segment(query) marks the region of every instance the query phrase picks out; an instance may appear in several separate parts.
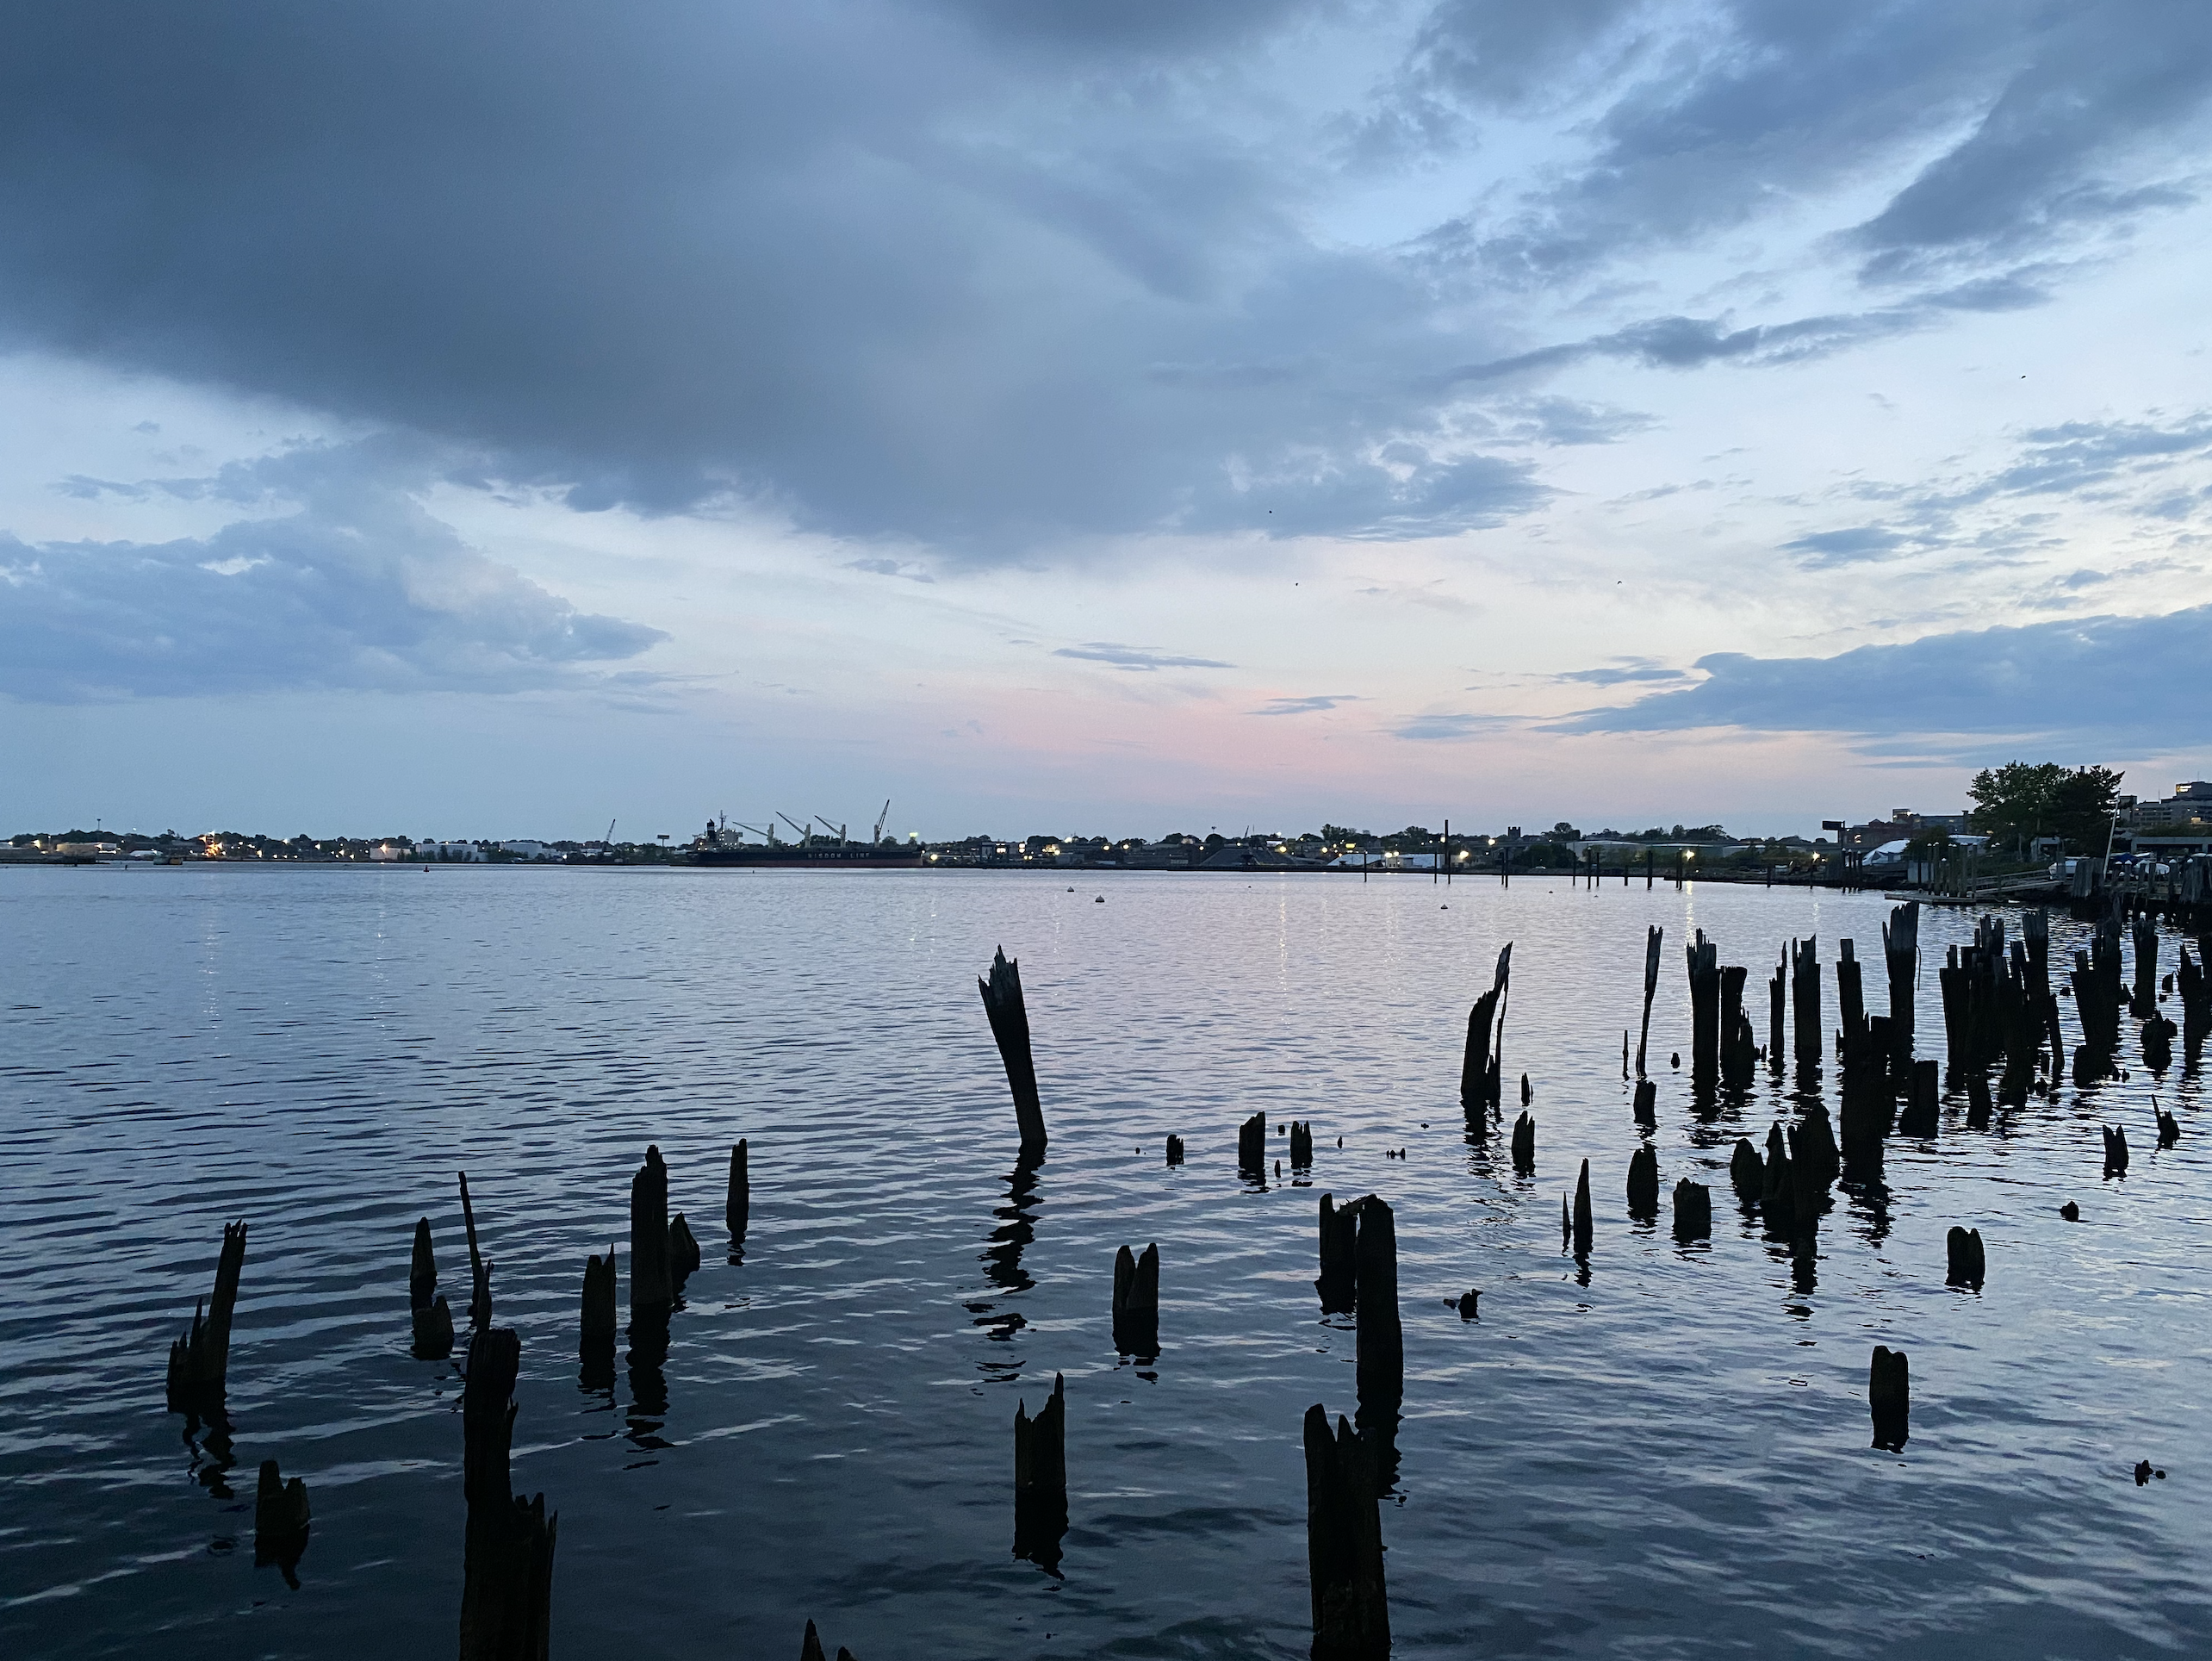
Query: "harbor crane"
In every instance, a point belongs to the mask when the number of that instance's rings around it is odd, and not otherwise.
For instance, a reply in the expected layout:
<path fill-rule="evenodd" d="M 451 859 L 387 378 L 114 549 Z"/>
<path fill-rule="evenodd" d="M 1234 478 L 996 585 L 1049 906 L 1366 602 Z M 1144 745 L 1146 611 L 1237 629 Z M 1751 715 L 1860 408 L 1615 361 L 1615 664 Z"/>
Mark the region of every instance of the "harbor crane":
<path fill-rule="evenodd" d="M 874 825 L 871 841 L 874 844 L 880 844 L 883 839 L 884 828 L 888 818 L 888 812 L 892 802 L 887 798 L 883 809 Z"/>

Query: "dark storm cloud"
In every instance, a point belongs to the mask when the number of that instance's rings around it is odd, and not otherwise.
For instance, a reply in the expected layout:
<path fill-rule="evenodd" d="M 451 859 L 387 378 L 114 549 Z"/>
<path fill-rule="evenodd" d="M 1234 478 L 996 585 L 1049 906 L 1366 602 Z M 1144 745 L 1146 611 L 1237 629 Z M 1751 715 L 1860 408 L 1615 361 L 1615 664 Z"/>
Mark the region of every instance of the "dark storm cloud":
<path fill-rule="evenodd" d="M 2158 616 L 2107 616 L 1931 635 L 1912 642 L 1862 647 L 1829 657 L 1763 658 L 1733 653 L 1708 656 L 1694 665 L 1707 677 L 1692 688 L 1657 693 L 1619 708 L 1585 712 L 1561 729 L 1585 732 L 1662 731 L 1722 727 L 1871 735 L 2122 735 L 2135 749 L 2203 742 L 2202 700 L 2192 694 L 2212 654 L 2212 607 L 2200 607 Z"/>
<path fill-rule="evenodd" d="M 199 482 L 208 498 L 295 509 L 234 522 L 208 536 L 157 544 L 0 542 L 0 694 L 35 702 L 322 688 L 511 692 L 602 679 L 602 666 L 633 658 L 666 636 L 640 625 L 589 613 L 469 548 L 392 483 L 376 458 L 348 450 L 305 450 Z"/>
<path fill-rule="evenodd" d="M 2035 303 L 2056 250 L 2181 198 L 2155 151 L 2196 117 L 2209 67 L 2207 8 L 2124 0 L 2060 9 L 1993 0 L 1821 7 L 1772 0 L 1704 6 L 1459 0 L 1422 10 L 1277 0 L 856 0 L 835 7 L 720 0 L 616 8 L 571 0 L 317 4 L 16 6 L 0 19 L 0 339 L 253 392 L 430 435 L 482 457 L 481 478 L 562 484 L 575 507 L 679 511 L 724 491 L 782 506 L 802 526 L 1002 559 L 1072 536 L 1160 530 L 1415 538 L 1501 522 L 1547 500 L 1526 463 L 1489 457 L 1466 405 L 1488 383 L 1594 356 L 1649 368 L 1786 362 L 1938 322 L 1947 311 Z M 1595 134 L 1591 153 L 1400 253 L 1345 246 L 1312 229 L 1317 152 L 1277 141 L 1301 42 L 1347 22 L 1404 30 L 1410 55 L 1373 116 L 1407 146 L 1465 144 L 1499 110 Z M 1847 254 L 1904 294 L 1857 313 L 1743 323 L 1667 314 L 1532 353 L 1501 308 L 1466 299 L 1617 268 L 1649 248 L 1730 232 L 1785 201 L 1864 181 L 1933 147 L 1939 156 L 1855 233 Z M 1567 423 L 1530 443 L 1603 441 Z"/>

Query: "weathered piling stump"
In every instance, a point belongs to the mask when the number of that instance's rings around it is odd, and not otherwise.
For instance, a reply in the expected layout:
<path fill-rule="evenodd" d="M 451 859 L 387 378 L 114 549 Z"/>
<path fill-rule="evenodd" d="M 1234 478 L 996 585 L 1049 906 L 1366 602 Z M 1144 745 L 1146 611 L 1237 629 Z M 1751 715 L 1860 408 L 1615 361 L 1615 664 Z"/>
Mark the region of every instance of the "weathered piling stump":
<path fill-rule="evenodd" d="M 1065 1440 L 1065 1388 L 1063 1377 L 1056 1372 L 1052 1394 L 1033 1421 L 1026 1411 L 1026 1398 L 1018 1403 L 1015 1422 L 1015 1558 L 1032 1561 L 1055 1576 L 1068 1523 Z"/>
<path fill-rule="evenodd" d="M 1768 982 L 1769 1011 L 1768 1058 L 1770 1073 L 1779 1076 L 1784 1070 L 1786 998 L 1786 952 L 1782 961 L 1776 968 Z"/>
<path fill-rule="evenodd" d="M 2172 1113 L 2157 1106 L 2154 1102 L 2153 1106 L 2157 1126 L 2157 1146 L 2162 1149 L 2174 1148 L 2178 1143 L 2180 1133 L 2178 1122 Z"/>
<path fill-rule="evenodd" d="M 1240 1125 L 1238 1142 L 1238 1164 L 1240 1170 L 1250 1174 L 1264 1176 L 1267 1164 L 1266 1142 L 1267 1124 L 1265 1112 L 1262 1110 L 1253 1114 Z"/>
<path fill-rule="evenodd" d="M 1893 1452 L 1901 1451 L 1909 1438 L 1910 1390 L 1909 1366 L 1905 1352 L 1878 1345 L 1873 1349 L 1869 1370 L 1868 1400 L 1873 1427 L 1873 1446 Z"/>
<path fill-rule="evenodd" d="M 1393 1406 L 1403 1397 L 1403 1342 L 1399 1306 L 1394 1214 L 1389 1204 L 1370 1194 L 1358 1204 L 1356 1252 L 1356 1390 L 1364 1409 Z"/>
<path fill-rule="evenodd" d="M 1656 1128 L 1656 1087 L 1655 1079 L 1643 1079 L 1637 1081 L 1634 1089 L 1632 1113 L 1635 1123 L 1640 1127 Z"/>
<path fill-rule="evenodd" d="M 2136 915 L 2133 924 L 2134 984 L 2130 1005 L 2131 1013 L 2138 1021 L 2147 1021 L 2157 1014 L 2157 994 L 2159 940 L 2156 918 L 2147 912 Z"/>
<path fill-rule="evenodd" d="M 277 1459 L 264 1459 L 258 1468 L 254 1515 L 254 1563 L 257 1567 L 278 1565 L 289 1583 L 296 1585 L 294 1571 L 308 1544 L 311 1526 L 309 1498 L 303 1479 L 296 1476 L 287 1481 L 282 1478 Z"/>
<path fill-rule="evenodd" d="M 616 1258 L 612 1246 L 605 1256 L 588 1255 L 583 1278 L 579 1342 L 580 1387 L 593 1393 L 611 1390 L 614 1384 L 618 1321 L 618 1297 Z"/>
<path fill-rule="evenodd" d="M 1042 1159 L 1047 1140 L 1033 1058 L 1030 1032 L 1017 960 L 1007 960 L 1001 947 L 997 949 L 988 979 L 979 978 L 979 987 L 995 1041 L 1000 1052 L 1015 1104 L 1022 1150 L 1024 1156 Z"/>
<path fill-rule="evenodd" d="M 1730 1182 L 1740 1196 L 1749 1198 L 1759 1198 L 1765 1187 L 1763 1161 L 1756 1146 L 1747 1138 L 1739 1138 L 1735 1145 L 1730 1165 Z"/>
<path fill-rule="evenodd" d="M 1686 950 L 1687 974 L 1693 1004 L 1693 1077 L 1699 1087 L 1708 1088 L 1718 1074 L 1721 1029 L 1720 1024 L 1721 978 L 1716 944 L 1707 939 L 1699 929 Z"/>
<path fill-rule="evenodd" d="M 1741 966 L 1725 966 L 1721 969 L 1720 1060 L 1722 1082 L 1725 1088 L 1738 1092 L 1748 1089 L 1753 1081 L 1757 1055 L 1755 1035 L 1743 1007 L 1743 992 L 1747 971 Z"/>
<path fill-rule="evenodd" d="M 1809 936 L 1801 942 L 1793 941 L 1791 947 L 1791 983 L 1795 1061 L 1801 1069 L 1817 1069 L 1822 1059 L 1824 1038 L 1821 1014 L 1821 972 L 1815 937 Z"/>
<path fill-rule="evenodd" d="M 1577 1185 L 1574 1198 L 1570 1229 L 1575 1255 L 1586 1257 L 1591 1251 L 1594 1240 L 1594 1217 L 1589 1184 L 1589 1162 L 1586 1158 L 1581 1165 Z"/>
<path fill-rule="evenodd" d="M 427 1217 L 419 1219 L 413 1240 L 409 1283 L 411 1320 L 411 1354 L 420 1359 L 444 1359 L 451 1354 L 455 1334 L 452 1316 L 447 1300 L 437 1292 L 437 1272 L 432 1234 Z"/>
<path fill-rule="evenodd" d="M 735 1243 L 742 1243 L 749 1225 L 749 1182 L 748 1139 L 741 1138 L 731 1148 L 725 1209 L 725 1225 Z"/>
<path fill-rule="evenodd" d="M 2160 1015 L 2154 1015 L 2142 1024 L 2141 1037 L 2142 1053 L 2146 1067 L 2154 1073 L 2167 1070 L 2172 1064 L 2172 1040 L 2178 1030 L 2175 1023 Z"/>
<path fill-rule="evenodd" d="M 1525 1110 L 1519 1117 L 1512 1130 L 1510 1147 L 1512 1162 L 1516 1171 L 1522 1175 L 1532 1174 L 1535 1160 L 1535 1122 Z"/>
<path fill-rule="evenodd" d="M 1114 1341 L 1118 1353 L 1142 1357 L 1156 1356 L 1159 1353 L 1159 1251 L 1156 1244 L 1149 1244 L 1140 1256 L 1125 1245 L 1119 1248 L 1115 1260 L 1111 1310 Z"/>
<path fill-rule="evenodd" d="M 1312 1661 L 1387 1661 L 1390 1644 L 1379 1518 L 1378 1489 L 1368 1450 L 1348 1421 L 1339 1415 L 1333 1435 L 1325 1408 L 1316 1403 L 1304 1415 L 1303 1435 L 1308 1484 L 1308 1536 L 1313 1628 Z"/>
<path fill-rule="evenodd" d="M 1650 1146 L 1637 1148 L 1631 1157 L 1625 1184 L 1627 1207 L 1632 1216 L 1643 1216 L 1656 1215 L 1658 1203 L 1659 1179 L 1656 1153 Z"/>
<path fill-rule="evenodd" d="M 559 1520 L 546 1511 L 542 1493 L 525 1500 L 511 1491 L 510 1441 L 517 1409 L 513 1397 L 519 1361 L 519 1336 L 510 1328 L 484 1328 L 471 1335 L 463 1403 L 464 1494 L 468 1512 L 459 1652 L 463 1661 L 537 1661 L 549 1652 L 550 1585 Z"/>
<path fill-rule="evenodd" d="M 1848 937 L 1839 941 L 1839 959 L 1836 967 L 1836 975 L 1840 1032 L 1848 1034 L 1859 1029 L 1865 1021 L 1862 967 L 1855 957 L 1855 942 Z"/>
<path fill-rule="evenodd" d="M 1313 1162 L 1313 1142 L 1310 1122 L 1293 1122 L 1289 1128 L 1289 1158 L 1293 1168 L 1310 1167 Z"/>
<path fill-rule="evenodd" d="M 1166 1137 L 1165 1163 L 1169 1165 L 1180 1165 L 1185 1161 L 1184 1144 L 1179 1135 L 1171 1134 Z"/>
<path fill-rule="evenodd" d="M 1331 1193 L 1323 1191 L 1319 1201 L 1318 1255 L 1320 1273 L 1314 1284 L 1324 1313 L 1351 1313 L 1357 1307 L 1358 1260 L 1358 1212 L 1363 1202 L 1356 1199 L 1339 1208 L 1333 1205 Z"/>
<path fill-rule="evenodd" d="M 1911 1075 L 1911 1092 L 1905 1110 L 1898 1117 L 1898 1134 L 1914 1140 L 1933 1140 L 1938 1135 L 1940 1126 L 1940 1064 L 1932 1059 L 1914 1062 Z"/>
<path fill-rule="evenodd" d="M 2128 1148 L 2123 1126 L 2102 1126 L 2104 1154 L 2103 1162 L 2105 1174 L 2109 1176 L 2125 1173 L 2128 1165 Z"/>
<path fill-rule="evenodd" d="M 2060 1209 L 2060 1213 L 2062 1218 L 2069 1222 L 2079 1221 L 2080 1210 L 2078 1204 L 2070 1200 L 2062 1204 Z"/>
<path fill-rule="evenodd" d="M 1797 1176 L 1788 1157 L 1783 1129 L 1778 1123 L 1770 1128 L 1762 1173 L 1761 1209 L 1766 1233 L 1771 1237 L 1787 1238 L 1795 1233 L 1798 1221 L 1796 1200 L 1798 1187 Z"/>
<path fill-rule="evenodd" d="M 1913 981 L 1918 955 L 1917 934 L 1920 906 L 1918 901 L 1909 901 L 1894 908 L 1882 928 L 1889 1008 L 1887 1033 L 1890 1040 L 1889 1070 L 1893 1078 L 1902 1078 L 1912 1057 L 1914 1025 Z"/>
<path fill-rule="evenodd" d="M 1947 1233 L 1947 1285 L 1981 1288 L 1985 1276 L 1985 1257 L 1983 1241 L 1979 1231 L 1954 1225 Z"/>
<path fill-rule="evenodd" d="M 1673 1230 L 1676 1241 L 1687 1241 L 1711 1237 L 1712 1214 L 1711 1188 L 1685 1178 L 1678 1180 L 1674 1191 Z"/>
<path fill-rule="evenodd" d="M 1967 1125 L 1972 1129 L 1988 1129 L 1992 1121 L 1993 1106 L 1989 1081 L 1985 1073 L 1976 1069 L 1967 1075 L 1968 1102 Z"/>
<path fill-rule="evenodd" d="M 213 1291 L 204 1309 L 196 1302 L 192 1322 L 184 1335 L 173 1342 L 167 1369 L 167 1402 L 169 1409 L 194 1418 L 215 1416 L 221 1412 L 227 1383 L 227 1354 L 245 1247 L 247 1224 L 243 1219 L 225 1224 Z"/>
<path fill-rule="evenodd" d="M 701 1249 L 689 1228 L 684 1215 L 680 1210 L 671 1220 L 668 1226 L 668 1263 L 672 1285 L 680 1289 L 687 1277 L 700 1269 L 702 1262 Z"/>
<path fill-rule="evenodd" d="M 675 1278 L 670 1256 L 667 1167 L 656 1144 L 649 1146 L 644 1160 L 633 1177 L 631 1193 L 631 1307 L 633 1316 L 645 1311 L 663 1312 L 673 1306 Z"/>

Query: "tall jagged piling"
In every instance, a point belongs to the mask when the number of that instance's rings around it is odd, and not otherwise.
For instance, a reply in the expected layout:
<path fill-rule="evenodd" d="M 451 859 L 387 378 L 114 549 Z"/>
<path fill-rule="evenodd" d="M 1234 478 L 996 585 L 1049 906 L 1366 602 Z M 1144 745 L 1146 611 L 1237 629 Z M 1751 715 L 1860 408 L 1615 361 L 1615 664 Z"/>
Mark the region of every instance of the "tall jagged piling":
<path fill-rule="evenodd" d="M 1888 998 L 1889 1071 L 1893 1079 L 1903 1079 L 1909 1067 L 1914 1046 L 1913 983 L 1917 967 L 1918 947 L 1919 901 L 1909 901 L 1893 908 L 1889 920 L 1882 927 Z"/>
<path fill-rule="evenodd" d="M 1067 1530 L 1067 1488 L 1065 1452 L 1065 1388 L 1063 1377 L 1056 1372 L 1052 1394 L 1034 1421 L 1027 1415 L 1025 1399 L 1019 1403 L 1014 1423 L 1016 1519 L 1014 1555 L 1055 1573 L 1061 1554 L 1059 1543 Z"/>
<path fill-rule="evenodd" d="M 525 1500 L 511 1491 L 510 1442 L 517 1410 L 513 1397 L 519 1365 L 519 1336 L 511 1328 L 484 1328 L 471 1335 L 463 1402 L 464 1495 L 468 1514 L 459 1650 L 462 1661 L 540 1661 L 549 1652 L 550 1586 L 559 1518 L 545 1510 L 543 1493 Z"/>
<path fill-rule="evenodd" d="M 1709 1089 L 1718 1077 L 1719 1067 L 1721 979 L 1716 944 L 1707 940 L 1702 930 L 1698 930 L 1686 953 L 1693 1008 L 1693 1079 L 1699 1089 Z"/>
<path fill-rule="evenodd" d="M 1590 1172 L 1588 1160 L 1581 1161 L 1574 1201 L 1570 1229 L 1574 1254 L 1578 1256 L 1587 1256 L 1591 1251 L 1594 1241 L 1594 1216 L 1589 1182 Z"/>
<path fill-rule="evenodd" d="M 1002 947 L 997 949 L 988 979 L 979 978 L 979 987 L 994 1038 L 1001 1054 L 1015 1104 L 1022 1157 L 1041 1160 L 1047 1141 L 1033 1057 L 1030 1032 L 1017 961 L 1006 959 Z"/>
<path fill-rule="evenodd" d="M 2128 999 L 2122 985 L 2117 918 L 2108 918 L 2098 920 L 2089 953 L 2077 951 L 2070 981 L 2084 1039 L 2074 1057 L 2074 1075 L 2077 1084 L 2091 1082 L 2114 1073 L 2120 1039 L 2120 1011 Z"/>
<path fill-rule="evenodd" d="M 1512 942 L 1508 942 L 1501 950 L 1494 963 L 1492 987 L 1476 998 L 1469 1011 L 1463 1060 L 1461 1093 L 1463 1110 L 1480 1130 L 1484 1113 L 1496 1110 L 1501 1104 L 1504 1017 L 1509 993 Z"/>
<path fill-rule="evenodd" d="M 1357 1391 L 1364 1408 L 1395 1404 L 1403 1396 L 1403 1345 L 1399 1309 L 1394 1213 L 1386 1203 L 1370 1194 L 1358 1202 L 1356 1245 Z"/>
<path fill-rule="evenodd" d="M 1656 1152 L 1649 1145 L 1637 1148 L 1631 1156 L 1625 1186 L 1627 1207 L 1631 1214 L 1640 1217 L 1656 1215 L 1658 1202 L 1659 1179 Z"/>
<path fill-rule="evenodd" d="M 429 1219 L 419 1219 L 413 1239 L 409 1281 L 411 1319 L 411 1353 L 419 1359 L 444 1359 L 450 1355 L 455 1335 L 453 1318 L 446 1298 L 437 1292 L 437 1268 Z"/>
<path fill-rule="evenodd" d="M 1648 925 L 1640 1030 L 1636 1053 L 1636 1075 L 1639 1079 L 1646 1077 L 1646 1055 L 1650 1014 L 1660 971 L 1663 930 L 1656 925 Z"/>
<path fill-rule="evenodd" d="M 1800 1070 L 1817 1069 L 1822 1060 L 1824 1038 L 1821 1010 L 1821 974 L 1816 937 L 1809 936 L 1801 942 L 1791 942 L 1791 990 L 1795 1061 Z"/>
<path fill-rule="evenodd" d="M 1901 1451 L 1909 1439 L 1910 1387 L 1909 1367 L 1905 1353 L 1878 1345 L 1873 1350 L 1868 1378 L 1868 1401 L 1873 1425 L 1873 1446 L 1893 1452 Z"/>
<path fill-rule="evenodd" d="M 1350 1313 L 1357 1308 L 1358 1260 L 1358 1212 L 1362 1202 L 1355 1199 L 1340 1208 L 1333 1206 L 1331 1193 L 1324 1191 L 1319 1200 L 1318 1256 L 1320 1274 L 1314 1284 L 1324 1313 Z"/>
<path fill-rule="evenodd" d="M 1761 1210 L 1768 1235 L 1786 1239 L 1795 1233 L 1798 1222 L 1796 1209 L 1797 1179 L 1787 1153 L 1784 1129 L 1779 1123 L 1770 1127 L 1762 1172 Z"/>
<path fill-rule="evenodd" d="M 644 1161 L 633 1177 L 631 1193 L 631 1309 L 634 1319 L 640 1312 L 668 1310 L 674 1303 L 674 1279 L 670 1261 L 668 1210 L 668 1170 L 656 1145 L 649 1145 Z"/>
<path fill-rule="evenodd" d="M 1340 1415 L 1333 1435 L 1325 1407 L 1316 1403 L 1304 1415 L 1303 1436 L 1308 1484 L 1308 1536 L 1313 1629 L 1312 1661 L 1387 1661 L 1390 1643 L 1379 1517 L 1378 1488 L 1369 1453 L 1350 1423 Z"/>
<path fill-rule="evenodd" d="M 1238 1164 L 1240 1170 L 1248 1174 L 1264 1175 L 1267 1161 L 1266 1142 L 1267 1123 L 1264 1110 L 1256 1112 L 1240 1124 L 1238 1137 Z"/>
<path fill-rule="evenodd" d="M 1159 1257 L 1157 1244 L 1148 1244 L 1141 1255 L 1133 1254 L 1127 1244 L 1119 1248 L 1115 1260 L 1111 1309 L 1113 1336 L 1116 1349 L 1121 1353 L 1148 1357 L 1159 1354 Z"/>
<path fill-rule="evenodd" d="M 2132 929 L 2134 979 L 2131 1013 L 2137 1021 L 2147 1021 L 2157 1016 L 2157 993 L 2159 944 L 2156 918 L 2147 912 L 2135 916 Z"/>
<path fill-rule="evenodd" d="M 741 1138 L 731 1148 L 725 1210 L 725 1225 L 734 1243 L 742 1243 L 749 1224 L 749 1180 L 748 1139 Z"/>
<path fill-rule="evenodd" d="M 185 1334 L 172 1344 L 167 1371 L 168 1409 L 196 1417 L 221 1412 L 227 1384 L 227 1355 L 245 1248 L 247 1225 L 244 1219 L 225 1224 L 213 1291 L 204 1310 L 196 1303 L 192 1322 Z"/>

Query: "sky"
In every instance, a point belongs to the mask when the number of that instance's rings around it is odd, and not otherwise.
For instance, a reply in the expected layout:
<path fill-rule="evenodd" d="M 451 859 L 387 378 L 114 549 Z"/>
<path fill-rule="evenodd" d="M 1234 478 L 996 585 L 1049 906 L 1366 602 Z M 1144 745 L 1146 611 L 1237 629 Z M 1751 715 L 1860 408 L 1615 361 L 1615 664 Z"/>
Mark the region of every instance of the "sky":
<path fill-rule="evenodd" d="M 2013 759 L 2116 765 L 2145 796 L 2212 771 L 2203 693 L 2212 652 L 2212 393 L 2207 393 L 2212 9 L 2197 0 L 1878 0 L 1842 8 L 1786 0 L 986 0 L 258 3 L 12 8 L 0 35 L 0 826 L 494 837 L 645 837 L 784 813 L 931 837 L 1527 824 L 1815 832 L 1823 818 L 1957 810 L 1975 768 Z"/>

